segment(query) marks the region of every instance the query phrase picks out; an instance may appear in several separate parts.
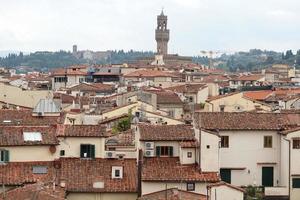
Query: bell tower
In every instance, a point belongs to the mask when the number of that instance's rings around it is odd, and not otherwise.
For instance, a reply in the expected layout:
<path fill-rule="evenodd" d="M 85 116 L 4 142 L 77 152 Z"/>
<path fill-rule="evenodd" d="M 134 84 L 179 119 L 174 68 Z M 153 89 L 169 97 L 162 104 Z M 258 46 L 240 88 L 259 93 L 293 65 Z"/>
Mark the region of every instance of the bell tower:
<path fill-rule="evenodd" d="M 167 55 L 168 53 L 168 47 L 169 35 L 169 31 L 167 28 L 167 17 L 168 16 L 164 15 L 163 10 L 162 10 L 161 14 L 157 16 L 157 27 L 155 31 L 155 37 L 157 44 L 157 54 L 162 55 Z"/>

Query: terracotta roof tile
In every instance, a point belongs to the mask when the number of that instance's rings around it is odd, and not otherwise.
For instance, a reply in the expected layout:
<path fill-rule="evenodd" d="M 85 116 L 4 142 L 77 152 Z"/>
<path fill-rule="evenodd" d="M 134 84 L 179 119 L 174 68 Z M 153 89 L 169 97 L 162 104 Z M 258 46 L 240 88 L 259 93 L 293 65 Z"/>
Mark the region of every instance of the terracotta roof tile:
<path fill-rule="evenodd" d="M 259 75 L 253 74 L 255 75 L 245 75 L 234 78 L 231 80 L 240 81 L 257 81 L 265 77 L 263 76 L 265 75 Z"/>
<path fill-rule="evenodd" d="M 140 140 L 143 141 L 184 141 L 182 140 L 191 141 L 195 140 L 194 135 L 194 131 L 192 127 L 193 126 L 185 125 L 157 125 L 143 124 L 139 124 L 138 126 L 140 133 Z"/>
<path fill-rule="evenodd" d="M 102 125 L 62 125 L 64 126 L 60 126 L 60 130 L 58 132 L 57 136 L 68 137 L 105 137 L 106 135 L 105 130 L 106 132 L 106 128 Z"/>
<path fill-rule="evenodd" d="M 5 200 L 16 200 L 31 199 L 35 196 L 35 199 L 47 200 L 65 200 L 65 190 L 59 186 L 55 186 L 55 188 L 53 188 L 53 184 L 50 183 L 46 184 L 40 182 L 35 184 L 30 184 L 20 187 L 10 190 L 5 193 Z M 1 196 L 0 200 L 4 200 Z"/>
<path fill-rule="evenodd" d="M 195 120 L 196 128 L 202 128 L 210 130 L 280 130 L 284 129 L 288 127 L 300 125 L 300 115 L 298 114 L 269 113 L 244 112 L 196 112 L 195 115 Z"/>
<path fill-rule="evenodd" d="M 206 84 L 183 84 L 185 85 L 180 85 L 167 88 L 165 88 L 165 90 L 169 90 L 174 92 L 183 93 L 196 93 L 204 88 L 208 87 L 207 86 Z"/>
<path fill-rule="evenodd" d="M 213 96 L 208 98 L 207 101 L 208 102 L 216 100 L 230 96 L 232 96 L 237 94 L 240 92 L 234 92 L 230 93 L 222 95 Z"/>
<path fill-rule="evenodd" d="M 47 182 L 53 181 L 53 179 L 55 176 L 55 172 L 54 163 L 52 162 L 9 162 L 9 163 L 1 165 L 0 166 L 0 184 L 4 183 L 6 185 L 20 185 L 28 183 L 34 183 L 38 181 Z M 33 167 L 35 166 L 42 166 L 47 167 L 47 173 L 43 174 L 34 174 L 33 171 Z"/>
<path fill-rule="evenodd" d="M 56 145 L 59 143 L 56 137 L 56 127 L 54 126 L 32 127 L 34 126 L 4 126 L 0 127 L 0 146 L 22 146 L 43 145 Z M 42 141 L 24 141 L 23 131 L 24 132 L 40 132 L 42 137 Z"/>
<path fill-rule="evenodd" d="M 271 90 L 262 90 L 260 91 L 252 91 L 244 92 L 243 95 L 244 97 L 255 100 L 264 100 L 274 92 Z"/>
<path fill-rule="evenodd" d="M 0 125 L 6 125 L 10 126 L 15 125 L 26 126 L 33 125 L 31 126 L 51 125 L 55 125 L 58 123 L 62 123 L 64 119 L 64 115 L 57 117 L 43 116 L 45 117 L 32 116 L 32 110 L 12 110 L 0 109 Z M 12 122 L 7 122 L 7 121 L 11 121 Z"/>
<path fill-rule="evenodd" d="M 181 165 L 178 157 L 159 157 L 155 158 L 144 158 L 142 173 L 142 181 L 170 181 L 175 182 L 184 181 L 189 182 L 187 181 L 200 182 L 215 182 L 219 181 L 218 173 L 214 172 L 199 172 L 199 168 L 196 164 L 186 165 Z"/>
<path fill-rule="evenodd" d="M 191 141 L 186 141 L 180 142 L 180 147 L 183 148 L 194 148 L 199 146 L 199 143 L 195 140 Z"/>
<path fill-rule="evenodd" d="M 144 70 L 140 70 L 129 73 L 123 76 L 126 77 L 175 77 L 175 75 L 169 72 L 162 71 L 156 70 L 150 70 L 146 69 Z"/>
<path fill-rule="evenodd" d="M 51 76 L 66 76 L 64 75 L 71 76 L 86 76 L 87 74 L 87 72 L 85 72 L 78 70 L 73 71 L 72 69 L 58 69 L 54 70 L 51 74 Z"/>
<path fill-rule="evenodd" d="M 100 159 L 88 160 L 76 158 L 62 158 L 61 161 L 61 179 L 66 181 L 66 190 L 74 192 L 137 192 L 137 168 L 135 159 L 126 159 L 122 160 L 114 159 Z M 112 166 L 123 166 L 123 179 L 112 179 L 111 175 L 112 173 Z M 93 185 L 94 182 L 104 182 L 104 188 L 94 188 Z M 77 175 L 80 174 L 80 176 Z"/>
<path fill-rule="evenodd" d="M 173 92 L 160 90 L 152 90 L 150 91 L 146 91 L 152 93 L 153 93 L 157 95 L 157 104 L 183 104 L 183 103 L 177 94 Z"/>
<path fill-rule="evenodd" d="M 115 135 L 111 136 L 106 139 L 106 146 L 134 146 L 135 144 L 135 134 L 132 129 L 129 129 L 129 130 L 122 132 L 119 133 Z"/>
<path fill-rule="evenodd" d="M 105 84 L 99 83 L 81 83 L 77 85 L 69 88 L 69 90 L 74 91 L 79 91 L 84 92 L 82 91 L 99 92 L 112 92 L 114 89 L 112 85 Z"/>

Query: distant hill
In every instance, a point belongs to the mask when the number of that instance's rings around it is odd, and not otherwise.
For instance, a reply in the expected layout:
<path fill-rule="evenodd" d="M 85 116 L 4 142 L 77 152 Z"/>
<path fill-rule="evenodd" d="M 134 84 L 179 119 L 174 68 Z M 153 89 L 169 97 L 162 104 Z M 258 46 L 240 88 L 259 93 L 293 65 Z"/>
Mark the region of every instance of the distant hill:
<path fill-rule="evenodd" d="M 277 52 L 273 51 L 268 51 L 257 49 L 252 49 L 247 52 L 237 52 L 230 55 L 224 54 L 219 57 L 212 60 L 213 66 L 224 69 L 228 71 L 251 71 L 258 70 L 269 67 L 274 64 L 287 64 L 291 66 L 296 65 L 297 69 L 300 67 L 300 51 L 299 49 L 296 54 L 289 50 L 284 53 Z M 209 59 L 206 57 L 194 57 L 194 62 L 200 63 L 204 64 L 209 65 Z"/>
<path fill-rule="evenodd" d="M 9 53 L 7 56 L 0 58 L 0 66 L 5 67 L 10 67 L 17 68 L 21 66 L 27 66 L 31 69 L 44 71 L 48 71 L 53 68 L 64 67 L 72 65 L 85 64 L 118 64 L 137 59 L 139 57 L 151 56 L 155 54 L 149 51 L 147 52 L 133 51 L 133 50 L 126 52 L 122 50 L 117 51 L 110 51 L 110 58 L 103 60 L 91 60 L 75 57 L 71 52 L 63 51 L 55 52 L 41 51 L 25 55 L 21 52 L 17 53 Z"/>
<path fill-rule="evenodd" d="M 72 53 L 67 51 L 49 52 L 48 51 L 31 53 L 27 55 L 21 52 L 2 51 L 2 54 L 7 56 L 0 58 L 0 66 L 18 68 L 20 66 L 27 66 L 31 69 L 42 71 L 48 71 L 54 68 L 80 64 L 118 64 L 135 60 L 140 57 L 153 56 L 155 52 L 147 51 L 130 51 L 117 50 L 113 51 L 110 51 L 110 57 L 104 60 L 89 60 L 76 57 Z M 253 49 L 247 52 L 239 52 L 230 55 L 224 54 L 219 57 L 212 60 L 212 64 L 216 67 L 224 69 L 228 71 L 248 71 L 259 70 L 270 66 L 274 64 L 288 64 L 292 66 L 295 64 L 298 69 L 300 65 L 300 50 L 295 53 L 289 50 L 283 53 L 272 51 L 265 51 L 257 49 Z M 197 56 L 193 57 L 193 62 L 205 65 L 209 65 L 210 61 L 208 57 Z"/>
<path fill-rule="evenodd" d="M 9 50 L 0 50 L 0 57 L 5 57 L 9 55 L 10 54 L 19 54 L 20 52 L 21 51 Z M 28 52 L 23 52 L 24 55 L 28 55 L 30 53 Z"/>

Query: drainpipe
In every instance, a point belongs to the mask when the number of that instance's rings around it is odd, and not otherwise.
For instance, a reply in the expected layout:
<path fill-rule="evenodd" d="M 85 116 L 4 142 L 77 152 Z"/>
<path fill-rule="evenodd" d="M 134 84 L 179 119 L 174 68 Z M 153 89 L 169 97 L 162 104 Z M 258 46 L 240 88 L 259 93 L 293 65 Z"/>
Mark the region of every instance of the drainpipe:
<path fill-rule="evenodd" d="M 138 197 L 141 197 L 142 195 L 142 189 L 141 185 L 142 186 L 141 182 L 142 174 L 142 166 L 143 162 L 142 160 L 143 158 L 142 149 L 139 149 L 138 158 L 138 189 L 137 187 L 138 191 Z"/>
<path fill-rule="evenodd" d="M 291 185 L 290 187 L 291 183 L 291 141 L 288 139 L 284 138 L 284 140 L 285 140 L 289 143 L 288 147 L 289 145 L 289 160 L 288 164 L 289 162 L 288 171 L 289 169 L 288 176 L 289 174 L 288 181 L 288 195 L 290 200 L 290 193 Z"/>

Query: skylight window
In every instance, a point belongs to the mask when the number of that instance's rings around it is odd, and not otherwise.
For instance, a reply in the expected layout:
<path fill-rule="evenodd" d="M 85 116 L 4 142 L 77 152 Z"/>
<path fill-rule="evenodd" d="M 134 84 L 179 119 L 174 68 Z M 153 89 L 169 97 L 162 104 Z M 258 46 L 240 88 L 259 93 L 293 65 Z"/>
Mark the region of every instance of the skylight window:
<path fill-rule="evenodd" d="M 40 132 L 23 132 L 24 141 L 42 141 L 42 136 Z"/>
<path fill-rule="evenodd" d="M 48 168 L 47 170 L 47 166 L 33 166 L 32 170 L 33 174 L 47 174 Z"/>

